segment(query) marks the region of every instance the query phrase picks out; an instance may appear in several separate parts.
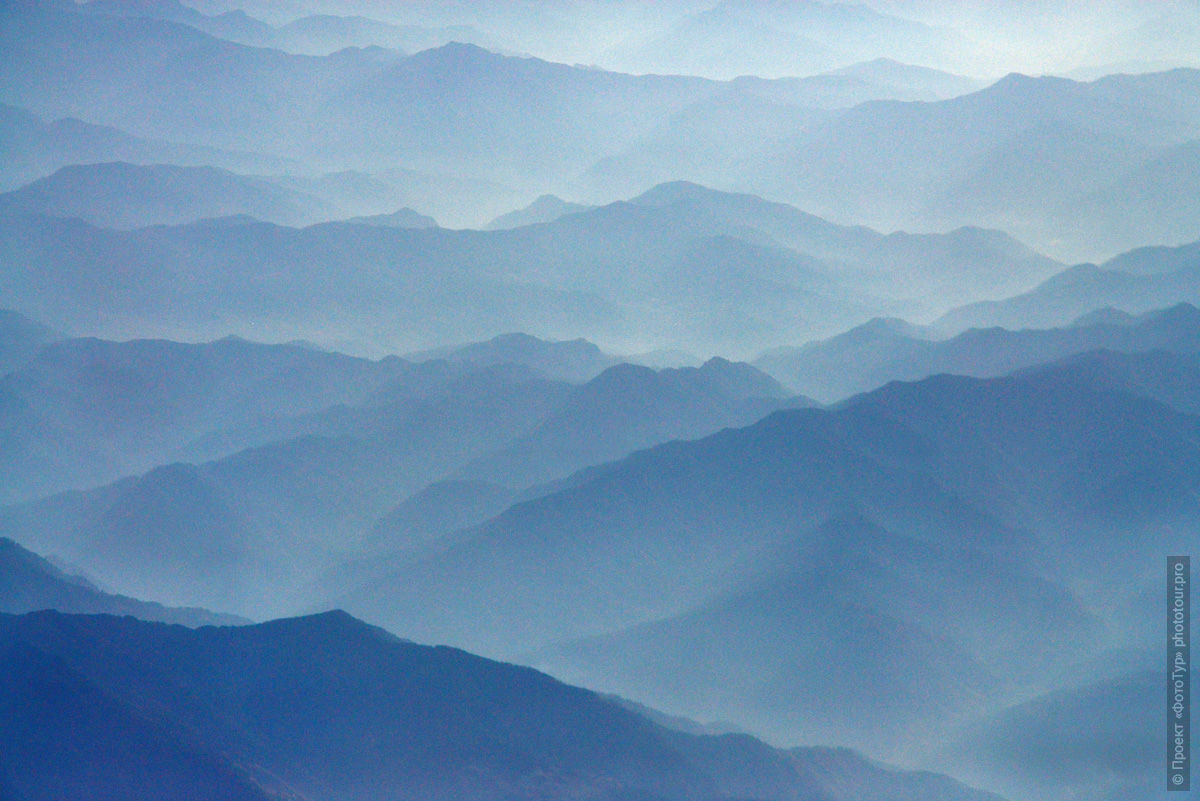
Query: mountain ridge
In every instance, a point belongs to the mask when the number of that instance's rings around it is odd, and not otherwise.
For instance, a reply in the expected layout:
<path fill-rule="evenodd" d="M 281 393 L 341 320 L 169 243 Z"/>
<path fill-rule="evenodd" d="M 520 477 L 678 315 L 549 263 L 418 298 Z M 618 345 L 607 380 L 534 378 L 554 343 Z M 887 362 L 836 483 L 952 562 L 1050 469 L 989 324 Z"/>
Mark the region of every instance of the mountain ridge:
<path fill-rule="evenodd" d="M 129 781 L 119 760 L 100 768 L 114 720 L 128 720 L 139 702 L 154 711 L 126 729 L 126 748 L 140 756 L 151 743 L 174 773 L 153 762 L 142 779 L 160 787 L 160 798 L 184 798 L 237 774 L 260 786 L 258 795 L 231 794 L 225 797 L 260 799 L 271 793 L 316 799 L 369 799 L 383 789 L 399 799 L 485 799 L 500 791 L 516 798 L 547 798 L 563 792 L 584 793 L 599 800 L 637 797 L 792 800 L 801 794 L 824 801 L 850 801 L 836 777 L 820 780 L 808 766 L 824 754 L 775 751 L 749 738 L 699 737 L 670 732 L 586 690 L 564 685 L 531 669 L 491 662 L 455 649 L 414 645 L 337 611 L 239 628 L 178 629 L 124 619 L 40 613 L 0 619 L 0 643 L 16 660 L 4 660 L 2 688 L 23 691 L 41 675 L 72 675 L 73 700 L 84 715 L 79 729 L 60 733 L 94 781 Z M 42 737 L 22 742 L 6 729 L 5 775 L 33 798 L 84 797 L 66 789 L 75 772 L 39 787 L 31 778 L 48 778 L 50 750 Z M 898 799 L 922 786 L 919 774 L 862 774 L 856 779 Z M 943 779 L 949 800 L 982 801 L 995 798 Z M 35 692 L 36 704 L 20 716 L 20 728 L 38 731 L 35 716 L 49 706 L 45 693 Z M 209 783 L 179 769 L 192 753 L 209 762 Z M 847 754 L 842 780 L 864 761 Z M 55 661 L 57 671 L 38 671 L 38 662 Z"/>
<path fill-rule="evenodd" d="M 0 537 L 0 612 L 7 614 L 22 614 L 48 608 L 68 613 L 130 615 L 143 620 L 182 624 L 192 627 L 207 625 L 237 625 L 248 623 L 246 619 L 193 608 L 174 608 L 101 591 L 85 578 L 68 575 L 43 558 L 22 547 L 11 539 Z"/>

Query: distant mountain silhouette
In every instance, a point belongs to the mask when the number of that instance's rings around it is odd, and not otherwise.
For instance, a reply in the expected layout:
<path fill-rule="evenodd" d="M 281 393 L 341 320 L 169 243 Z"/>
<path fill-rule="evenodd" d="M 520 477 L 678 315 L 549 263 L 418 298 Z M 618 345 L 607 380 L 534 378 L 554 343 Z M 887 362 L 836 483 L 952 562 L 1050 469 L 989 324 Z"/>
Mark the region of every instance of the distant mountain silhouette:
<path fill-rule="evenodd" d="M 429 351 L 408 354 L 406 358 L 419 362 L 437 359 L 479 367 L 496 366 L 506 364 L 522 364 L 555 379 L 581 383 L 590 380 L 607 368 L 617 364 L 619 359 L 604 353 L 594 344 L 582 339 L 569 341 L 551 342 L 524 334 L 505 334 L 486 341 L 462 346 L 452 346 Z"/>
<path fill-rule="evenodd" d="M 1194 172 L 1197 113 L 1190 103 L 1200 72 L 1184 69 L 1141 75 L 1112 75 L 1089 83 L 1014 74 L 976 92 L 943 99 L 911 99 L 914 93 L 956 91 L 949 78 L 897 64 L 943 63 L 978 46 L 946 30 L 841 3 L 769 4 L 728 2 L 689 15 L 658 41 L 633 43 L 640 74 L 657 59 L 661 68 L 744 62 L 726 76 L 793 76 L 840 70 L 811 82 L 720 81 L 679 75 L 630 75 L 490 52 L 473 44 L 451 42 L 407 56 L 379 47 L 351 47 L 319 56 L 303 56 L 215 37 L 218 18 L 233 28 L 253 24 L 246 15 L 210 18 L 171 3 L 126 17 L 82 13 L 72 4 L 9 4 L 0 40 L 0 99 L 46 119 L 77 118 L 146 140 L 185 142 L 367 172 L 393 167 L 463 179 L 442 208 L 412 195 L 403 202 L 454 226 L 453 209 L 489 200 L 469 222 L 479 226 L 522 199 L 565 189 L 586 202 L 611 202 L 669 179 L 686 178 L 783 200 L 830 219 L 891 230 L 943 231 L 963 227 L 1002 228 L 1061 259 L 1102 258 L 1159 237 L 1172 244 L 1200 234 L 1189 228 L 1187 177 Z M 322 17 L 296 22 L 296 37 L 366 44 L 391 34 L 358 18 Z M 1127 199 L 1149 197 L 1143 211 L 1121 216 Z M 188 110 L 156 100 L 170 95 L 194 98 Z M 490 184 L 509 188 L 503 199 L 480 189 Z M 36 80 L 22 70 L 29 62 L 41 65 Z"/>
<path fill-rule="evenodd" d="M 1153 276 L 1176 272 L 1196 263 L 1200 258 L 1200 240 L 1186 245 L 1174 247 L 1160 246 L 1139 247 L 1115 257 L 1104 264 L 1106 268 L 1132 274 Z"/>
<path fill-rule="evenodd" d="M 1130 226 L 1114 237 L 1100 221 L 1114 215 L 1123 189 L 1111 188 L 1114 175 L 1142 175 L 1153 193 L 1178 194 L 1175 175 L 1149 166 L 1167 149 L 1196 138 L 1197 110 L 1174 99 L 1194 92 L 1200 71 L 1175 70 L 1156 74 L 1111 76 L 1086 84 L 1059 78 L 1012 75 L 979 92 L 933 103 L 876 102 L 865 104 L 765 147 L 742 168 L 739 185 L 791 202 L 830 219 L 861 222 L 883 229 L 972 224 L 1005 229 L 1054 255 L 1069 258 L 1095 258 L 1148 242 Z M 1147 219 L 1149 225 L 1165 232 L 1163 224 Z M 1094 232 L 1105 239 L 1087 244 Z"/>
<path fill-rule="evenodd" d="M 270 49 L 240 45 L 211 36 L 182 23 L 140 16 L 126 17 L 92 14 L 72 3 L 38 3 L 6 4 L 0 29 L 0 95 L 6 103 L 25 108 L 44 118 L 76 117 L 95 124 L 113 126 L 140 138 L 200 143 L 221 149 L 256 152 L 295 159 L 307 155 L 294 148 L 304 140 L 297 129 L 313 118 L 325 98 L 404 58 L 398 52 L 349 49 L 323 59 L 297 56 Z M 36 80 L 24 74 L 22 65 L 40 63 Z M 161 102 L 163 97 L 191 97 L 187 104 Z"/>
<path fill-rule="evenodd" d="M 935 796 L 950 801 L 999 801 L 942 777 L 884 768 L 850 752 L 819 749 L 774 750 L 748 736 L 699 736 L 673 732 L 587 690 L 567 686 L 527 668 L 496 663 L 453 649 L 414 645 L 337 612 L 246 627 L 190 629 L 102 616 L 86 617 L 46 613 L 0 619 L 0 701 L 14 713 L 0 734 L 0 784 L 26 801 L 65 801 L 127 794 L 133 785 L 159 799 L 226 799 L 307 798 L 316 801 L 365 801 L 380 798 L 470 801 L 498 798 L 537 799 L 584 795 L 603 801 L 638 798 L 788 801 L 798 798 L 844 801 L 865 797 L 904 801 Z"/>
<path fill-rule="evenodd" d="M 682 20 L 663 36 L 623 52 L 617 50 L 607 55 L 606 61 L 620 69 L 633 70 L 637 69 L 666 74 L 704 75 L 720 79 L 752 74 L 770 77 L 810 74 L 827 69 L 837 63 L 838 57 L 831 45 L 801 34 L 772 27 L 767 23 L 735 13 L 719 5 Z"/>
<path fill-rule="evenodd" d="M 432 218 L 455 229 L 477 225 L 491 215 L 508 209 L 523 196 L 517 189 L 495 182 L 437 171 L 372 166 L 368 169 L 339 170 L 312 175 L 302 175 L 276 170 L 254 176 L 289 191 L 317 198 L 340 211 L 338 216 L 360 223 L 366 222 L 398 227 L 426 228 Z M 418 218 L 406 213 L 406 209 L 421 210 Z"/>
<path fill-rule="evenodd" d="M 1068 268 L 1029 291 L 1003 300 L 980 301 L 952 310 L 937 321 L 936 325 L 944 330 L 955 331 L 971 327 L 1001 326 L 1011 328 L 1063 325 L 1095 309 L 1109 307 L 1132 313 L 1139 313 L 1180 303 L 1200 304 L 1200 242 L 1178 247 L 1139 249 L 1117 257 L 1102 265 L 1083 264 Z"/>
<path fill-rule="evenodd" d="M 884 296 L 911 300 L 925 296 L 950 297 L 961 294 L 994 294 L 1004 285 L 1027 284 L 1055 264 L 1000 232 L 966 228 L 939 235 L 917 235 L 900 232 L 884 235 L 861 226 L 840 226 L 789 206 L 750 195 L 717 191 L 687 182 L 670 182 L 658 186 L 629 201 L 636 205 L 659 209 L 662 214 L 683 217 L 695 224 L 703 222 L 713 229 L 748 237 L 747 229 L 774 242 L 834 265 L 856 265 L 858 286 Z"/>
<path fill-rule="evenodd" d="M 588 210 L 591 206 L 565 201 L 554 195 L 547 194 L 538 197 L 528 206 L 500 216 L 484 226 L 484 230 L 501 230 L 521 227 L 527 225 L 550 222 L 564 215 Z"/>
<path fill-rule="evenodd" d="M 701 438 L 722 428 L 747 425 L 778 409 L 814 405 L 808 398 L 794 397 L 772 379 L 748 365 L 713 359 L 701 367 L 658 370 L 632 365 L 614 366 L 579 388 L 531 432 L 505 448 L 473 462 L 464 469 L 464 475 L 521 488 L 563 478 L 581 468 L 607 462 L 636 450 L 670 440 Z"/>
<path fill-rule="evenodd" d="M 344 16 L 328 14 L 318 14 L 297 19 L 280 26 L 265 40 L 272 45 L 289 52 L 316 55 L 327 55 L 348 47 L 383 47 L 410 53 L 445 45 L 452 42 L 463 42 L 493 49 L 509 49 L 496 37 L 470 26 L 425 27 L 409 25 L 393 25 L 363 16 Z"/>
<path fill-rule="evenodd" d="M 306 224 L 337 216 L 335 209 L 317 198 L 288 191 L 262 180 L 244 177 L 211 167 L 141 166 L 123 163 L 65 167 L 50 176 L 0 196 L 0 212 L 24 212 L 63 217 L 79 217 L 94 225 L 115 228 L 135 228 L 158 224 L 180 224 L 205 218 L 243 215 L 284 224 Z"/>
<path fill-rule="evenodd" d="M 176 0 L 139 0 L 135 2 L 122 2 L 118 0 L 91 0 L 81 5 L 80 12 L 117 17 L 145 18 L 183 24 L 216 37 L 242 43 L 263 46 L 273 39 L 274 30 L 271 26 L 239 10 L 213 15 L 205 14 Z"/>
<path fill-rule="evenodd" d="M 0 538 L 0 613 L 18 614 L 47 609 L 79 614 L 131 615 L 143 620 L 176 623 L 190 626 L 213 625 L 232 625 L 248 621 L 228 615 L 215 614 L 201 609 L 174 608 L 104 592 L 82 577 L 68 575 L 43 558 L 25 549 L 10 539 Z"/>
<path fill-rule="evenodd" d="M 304 583 L 337 564 L 364 554 L 359 542 L 374 523 L 405 498 L 482 455 L 502 447 L 531 429 L 560 403 L 570 386 L 524 370 L 497 368 L 482 371 L 450 370 L 426 380 L 419 369 L 376 391 L 370 401 L 263 420 L 243 416 L 245 429 L 195 444 L 195 450 L 219 449 L 228 454 L 217 460 L 167 464 L 95 489 L 0 508 L 0 533 L 86 566 L 98 579 L 131 595 L 187 605 L 215 606 L 262 617 L 311 605 Z M 221 414 L 222 396 L 197 391 L 196 406 L 212 414 Z M 93 432 L 93 440 L 113 448 L 123 443 Z M 21 453 L 14 449 L 9 470 L 18 477 Z M 264 395 L 288 390 L 285 382 L 273 381 Z M 142 432 L 169 436 L 174 429 Z M 289 378 L 305 380 L 299 370 Z M 31 449 L 41 438 L 30 437 Z"/>
<path fill-rule="evenodd" d="M 844 99 L 848 91 L 845 79 L 802 79 L 802 85 L 787 79 L 770 80 L 747 77 L 736 79 L 704 95 L 670 115 L 655 128 L 622 150 L 601 157 L 579 175 L 573 175 L 568 186 L 573 196 L 598 204 L 637 194 L 662 183 L 683 180 L 723 188 L 744 188 L 742 168 L 749 152 L 833 116 L 835 112 L 795 104 L 793 97 L 824 106 Z"/>
<path fill-rule="evenodd" d="M 421 552 L 423 548 L 441 537 L 479 524 L 503 511 L 519 496 L 518 491 L 499 485 L 480 481 L 458 480 L 448 480 L 434 483 L 406 499 L 380 519 L 372 528 L 367 543 L 372 550 Z"/>
<path fill-rule="evenodd" d="M 351 145 L 358 154 L 376 159 L 387 154 L 402 155 L 410 163 L 433 163 L 444 169 L 526 186 L 541 179 L 569 174 L 607 153 L 633 143 L 664 117 L 715 90 L 714 83 L 697 78 L 647 75 L 635 76 L 556 64 L 538 59 L 501 56 L 468 44 L 452 43 L 410 57 L 363 80 L 342 95 L 329 98 L 325 113 L 339 120 L 355 119 L 355 128 L 345 130 L 340 147 Z M 486 145 L 475 133 L 485 128 L 490 132 Z M 374 110 L 367 118 L 356 113 L 365 106 Z M 553 116 L 540 113 L 545 108 L 559 109 Z"/>
<path fill-rule="evenodd" d="M 431 28 L 409 25 L 394 25 L 367 17 L 318 14 L 300 17 L 277 27 L 265 23 L 238 10 L 217 14 L 205 14 L 174 0 L 128 3 L 111 0 L 93 0 L 82 7 L 84 11 L 120 17 L 144 17 L 183 24 L 218 38 L 256 47 L 269 47 L 300 54 L 325 55 L 350 47 L 382 47 L 412 52 L 442 45 L 454 40 L 493 47 L 497 45 L 496 39 L 465 25 Z"/>
<path fill-rule="evenodd" d="M 664 371 L 622 365 L 577 388 L 511 363 L 492 367 L 436 361 L 410 366 L 396 360 L 375 363 L 291 347 L 220 343 L 215 346 L 187 346 L 170 343 L 84 343 L 86 353 L 107 354 L 105 371 L 141 352 L 138 374 L 124 368 L 125 381 L 108 386 L 103 369 L 95 374 L 111 404 L 82 412 L 44 381 L 53 359 L 34 372 L 18 372 L 9 378 L 26 405 L 36 399 L 38 412 L 16 406 L 13 429 L 29 429 L 15 440 L 7 470 L 29 496 L 34 456 L 45 472 L 40 488 L 49 489 L 69 466 L 80 485 L 122 465 L 150 464 L 170 453 L 195 453 L 194 464 L 168 464 L 101 487 L 0 508 L 0 532 L 86 565 L 105 583 L 134 595 L 190 605 L 216 605 L 259 617 L 313 603 L 319 577 L 339 565 L 364 578 L 378 575 L 451 534 L 500 513 L 526 488 L 667 440 L 700 437 L 726 426 L 746 424 L 773 410 L 803 404 L 753 367 L 714 360 L 703 367 Z M 227 376 L 224 391 L 194 390 L 194 404 L 171 400 L 175 396 L 127 398 L 122 394 L 141 385 L 187 387 L 166 379 L 187 366 L 194 381 L 237 353 L 250 375 Z M 38 448 L 49 434 L 35 427 L 53 408 L 62 447 L 52 454 Z M 87 375 L 67 371 L 72 387 L 90 387 Z M 289 364 L 294 372 L 285 381 L 264 371 Z M 372 555 L 386 558 L 374 567 L 350 565 Z M 156 403 L 174 403 L 172 414 L 157 418 Z M 331 404 L 326 408 L 282 405 L 285 401 Z M 295 380 L 307 380 L 308 395 L 296 393 Z M 171 566 L 169 577 L 148 565 Z"/>
<path fill-rule="evenodd" d="M 934 333 L 895 318 L 875 318 L 838 335 L 796 347 L 778 347 L 765 352 L 754 361 L 755 365 L 790 386 L 806 386 L 813 396 L 827 402 L 881 385 L 893 376 L 892 366 L 916 357 L 933 338 Z M 883 381 L 876 377 L 881 372 Z"/>
<path fill-rule="evenodd" d="M 966 225 L 1003 229 L 1060 259 L 1098 259 L 1149 242 L 1175 244 L 1197 238 L 1187 178 L 1195 172 L 1195 111 L 1171 99 L 1190 94 L 1197 79 L 1194 69 L 1135 76 L 1113 76 L 1087 83 L 1012 75 L 989 87 L 945 97 L 919 97 L 870 82 L 859 75 L 912 74 L 891 64 L 872 62 L 864 67 L 798 79 L 737 78 L 722 93 L 705 96 L 626 150 L 600 159 L 571 184 L 576 194 L 592 201 L 610 200 L 614 191 L 625 196 L 665 180 L 682 178 L 779 199 L 842 223 L 865 223 L 881 230 L 945 230 Z M 898 150 L 887 147 L 892 140 L 906 143 Z"/>
<path fill-rule="evenodd" d="M 1019 681 L 1040 680 L 1055 646 L 1044 643 L 1026 652 L 1018 675 L 994 668 L 1031 628 L 1051 619 L 1082 632 L 1096 628 L 1065 590 L 1012 563 L 999 563 L 961 546 L 945 548 L 894 536 L 860 519 L 835 520 L 783 547 L 768 574 L 678 617 L 567 644 L 535 658 L 540 668 L 616 692 L 634 692 L 668 708 L 690 710 L 704 718 L 754 720 L 758 732 L 816 740 L 831 737 L 831 721 L 842 720 L 842 738 L 879 752 L 893 751 L 910 740 L 907 730 L 879 726 L 879 721 L 911 720 L 923 730 L 936 729 L 1004 696 Z M 978 611 L 970 600 L 977 594 L 1006 596 L 1004 605 Z M 863 686 L 886 687 L 885 693 L 861 694 Z M 796 701 L 783 706 L 777 699 L 784 690 Z"/>
<path fill-rule="evenodd" d="M 912 384 L 894 383 L 828 410 L 781 411 L 747 428 L 728 430 L 695 442 L 673 442 L 576 475 L 541 497 L 519 503 L 430 556 L 359 588 L 340 601 L 371 620 L 512 659 L 572 639 L 584 643 L 555 653 L 554 670 L 575 680 L 590 677 L 606 689 L 700 719 L 730 717 L 731 682 L 742 681 L 740 723 L 781 737 L 786 717 L 813 737 L 846 736 L 850 724 L 839 715 L 813 716 L 828 691 L 828 659 L 842 660 L 847 671 L 871 671 L 866 657 L 886 638 L 871 693 L 851 741 L 887 752 L 916 745 L 897 736 L 924 713 L 921 697 L 953 698 L 939 725 L 1001 705 L 1054 675 L 1070 676 L 1062 659 L 1082 658 L 1096 643 L 1015 645 L 1042 615 L 1061 620 L 1068 638 L 1095 628 L 1094 615 L 1141 584 L 1125 565 L 1139 553 L 1188 537 L 1200 478 L 1200 419 L 1063 366 L 1007 378 L 975 379 L 941 375 Z M 1142 643 L 1145 628 L 1122 617 L 1111 634 L 1122 643 Z M 970 698 L 950 692 L 951 677 L 961 670 L 979 671 Z M 865 520 L 849 534 L 818 536 L 832 520 Z M 773 649 L 751 651 L 751 642 L 794 642 L 776 664 Z M 733 639 L 739 643 L 708 662 L 694 655 Z M 804 680 L 811 681 L 813 696 L 786 709 L 782 698 L 796 698 Z M 854 636 L 834 625 L 848 616 L 864 629 Z M 1080 590 L 1073 577 L 1092 577 L 1095 590 Z M 912 669 L 895 670 L 889 659 L 912 659 Z M 973 606 L 965 599 L 981 590 L 989 601 Z M 845 571 L 819 574 L 819 565 L 844 565 Z M 1024 586 L 1010 596 L 1000 586 Z"/>
<path fill-rule="evenodd" d="M 1024 373 L 1031 375 L 1047 372 L 1088 382 L 1152 399 L 1189 414 L 1200 414 L 1200 354 L 1187 346 L 1177 350 L 1169 348 L 1148 353 L 1124 353 L 1109 351 L 1098 351 L 1070 357 L 1050 365 L 1029 368 Z"/>
<path fill-rule="evenodd" d="M 783 205 L 681 183 L 664 185 L 631 200 L 508 231 L 416 230 L 329 223 L 298 230 L 265 225 L 197 226 L 115 233 L 56 219 L 0 216 L 0 231 L 21 231 L 21 236 L 0 237 L 0 251 L 13 273 L 11 301 L 42 317 L 120 337 L 135 316 L 141 331 L 152 321 L 163 330 L 258 333 L 268 320 L 278 339 L 313 338 L 313 328 L 334 341 L 376 331 L 376 347 L 410 350 L 421 343 L 485 339 L 513 329 L 537 331 L 548 339 L 588 338 L 625 351 L 652 345 L 707 353 L 758 350 L 764 342 L 795 341 L 833 333 L 880 314 L 940 312 L 963 300 L 1002 296 L 1029 288 L 1061 267 L 1000 233 L 966 228 L 943 235 L 880 234 L 866 229 L 837 226 Z M 52 292 L 39 265 L 52 262 L 62 265 Z M 104 270 L 103 297 L 82 277 Z M 98 301 L 110 312 L 97 320 Z"/>
<path fill-rule="evenodd" d="M 209 165 L 234 171 L 255 172 L 285 169 L 289 164 L 288 160 L 222 150 L 214 148 L 143 139 L 111 127 L 94 125 L 75 118 L 57 119 L 49 123 L 20 108 L 0 103 L 0 140 L 6 149 L 6 161 L 0 168 L 0 191 L 10 191 L 73 164 L 109 163 L 118 161 L 136 164 L 174 164 L 188 166 Z"/>
<path fill-rule="evenodd" d="M 389 214 L 350 218 L 347 222 L 359 224 L 409 229 L 414 228 L 433 228 L 438 227 L 437 221 L 430 217 L 419 213 L 409 208 L 405 208 Z"/>
<path fill-rule="evenodd" d="M 1200 174 L 1200 138 L 1167 148 L 1129 170 L 1114 181 L 1092 191 L 1063 213 L 1072 214 L 1085 221 L 1078 236 L 1092 238 L 1097 246 L 1109 252 L 1116 252 L 1147 243 L 1178 245 L 1200 240 L 1200 208 L 1194 195 L 1188 191 Z"/>
<path fill-rule="evenodd" d="M 1082 687 L 1048 693 L 1000 712 L 961 730 L 945 749 L 946 758 L 970 763 L 969 776 L 1015 797 L 1044 792 L 1072 793 L 1103 801 L 1153 797 L 1162 790 L 1161 756 L 1161 715 L 1154 715 L 1155 704 L 1161 704 L 1163 680 L 1157 671 L 1140 670 L 1110 677 Z"/>
<path fill-rule="evenodd" d="M 478 227 L 494 217 L 511 209 L 526 197 L 527 193 L 508 184 L 483 178 L 466 177 L 449 170 L 423 170 L 389 167 L 370 171 L 371 177 L 388 185 L 391 189 L 393 199 L 388 205 L 370 213 L 387 212 L 399 206 L 413 207 L 437 219 L 440 225 L 456 228 L 469 228 Z M 355 187 L 353 197 L 361 197 Z"/>
<path fill-rule="evenodd" d="M 257 344 L 231 338 L 202 345 L 147 340 L 118 343 L 92 339 L 63 340 L 43 349 L 19 369 L 0 379 L 0 419 L 7 446 L 0 458 L 0 474 L 4 477 L 0 503 L 102 483 L 176 459 L 201 438 L 218 432 L 247 429 L 268 420 L 312 413 L 340 403 L 362 402 L 408 369 L 408 364 L 394 357 L 376 362 L 294 346 Z M 231 446 L 216 446 L 208 458 L 269 440 L 251 432 Z"/>
<path fill-rule="evenodd" d="M 437 226 L 432 218 L 414 211 L 439 194 L 443 195 L 472 190 L 485 206 L 488 202 L 481 197 L 488 190 L 482 183 L 411 171 L 396 171 L 366 172 L 359 170 L 340 170 L 316 175 L 301 175 L 277 172 L 253 177 L 291 193 L 317 199 L 339 213 L 326 215 L 325 219 L 349 218 L 346 221 L 404 228 L 424 228 Z M 445 204 L 449 199 L 444 197 L 440 201 Z"/>
<path fill-rule="evenodd" d="M 927 93 L 933 97 L 915 97 L 911 99 L 947 99 L 984 88 L 979 80 L 913 64 L 904 63 L 888 58 L 876 58 L 834 70 L 831 74 L 849 76 L 902 90 Z"/>
<path fill-rule="evenodd" d="M 848 3 L 754 3 L 729 0 L 686 17 L 661 36 L 647 42 L 615 49 L 604 56 L 603 63 L 621 69 L 703 75 L 718 78 L 752 75 L 771 77 L 809 75 L 862 59 L 881 56 L 922 61 L 945 54 L 951 49 L 950 34 L 914 22 Z"/>
<path fill-rule="evenodd" d="M 982 82 L 936 70 L 902 63 L 886 58 L 879 58 L 811 76 L 769 79 L 752 76 L 741 76 L 732 80 L 731 85 L 767 99 L 804 108 L 821 109 L 837 109 L 848 108 L 873 100 L 931 101 L 946 99 L 982 89 Z"/>
<path fill-rule="evenodd" d="M 1140 353 L 1160 349 L 1181 353 L 1200 352 L 1200 311 L 1187 303 L 1173 308 L 1115 320 L 1095 318 L 1083 319 L 1065 328 L 1010 330 L 1000 328 L 972 329 L 945 340 L 933 341 L 931 333 L 912 328 L 899 321 L 876 320 L 830 339 L 795 348 L 777 349 L 761 357 L 756 363 L 790 385 L 824 401 L 833 401 L 880 386 L 892 380 L 913 380 L 939 373 L 988 377 L 1004 375 L 1015 370 L 1098 349 Z"/>

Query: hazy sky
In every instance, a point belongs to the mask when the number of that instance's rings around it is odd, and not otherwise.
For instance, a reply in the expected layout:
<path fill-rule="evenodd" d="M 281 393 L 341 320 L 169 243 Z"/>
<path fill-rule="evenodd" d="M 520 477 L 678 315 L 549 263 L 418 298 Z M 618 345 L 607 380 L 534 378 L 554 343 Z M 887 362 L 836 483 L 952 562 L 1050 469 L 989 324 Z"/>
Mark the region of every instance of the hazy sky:
<path fill-rule="evenodd" d="M 921 61 L 924 65 L 988 78 L 1012 72 L 1069 74 L 1101 67 L 1137 71 L 1200 63 L 1200 3 L 1168 0 L 1154 2 L 1043 0 L 936 2 L 929 0 L 868 0 L 857 5 L 773 0 L 733 0 L 720 4 L 753 18 L 759 30 L 810 37 L 838 49 L 826 34 L 794 27 L 798 11 L 861 13 L 864 6 L 877 12 L 924 23 L 959 43 L 953 52 L 927 53 Z M 423 0 L 187 0 L 206 14 L 238 8 L 276 24 L 307 14 L 359 14 L 399 24 L 428 25 L 472 24 L 517 50 L 552 60 L 629 69 L 631 47 L 650 46 L 687 23 L 688 17 L 714 9 L 716 0 L 671 0 L 667 2 L 580 0 L 514 0 L 510 2 L 436 2 Z M 737 68 L 717 60 L 712 63 L 711 74 L 722 77 Z M 911 56 L 911 49 L 897 40 L 896 47 Z"/>

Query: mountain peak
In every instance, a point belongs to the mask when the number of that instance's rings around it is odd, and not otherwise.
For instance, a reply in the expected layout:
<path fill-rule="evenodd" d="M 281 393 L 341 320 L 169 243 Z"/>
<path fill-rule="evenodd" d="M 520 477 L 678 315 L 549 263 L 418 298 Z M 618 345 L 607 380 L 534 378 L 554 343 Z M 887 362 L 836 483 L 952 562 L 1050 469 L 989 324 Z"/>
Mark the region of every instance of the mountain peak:
<path fill-rule="evenodd" d="M 427 49 L 410 56 L 407 60 L 412 63 L 425 63 L 432 64 L 483 67 L 509 60 L 512 58 L 491 51 L 472 43 L 452 41 L 443 45 Z"/>
<path fill-rule="evenodd" d="M 590 210 L 593 206 L 567 201 L 553 194 L 542 194 L 527 206 L 497 217 L 485 226 L 486 230 L 511 229 L 539 223 L 551 222 L 568 214 Z"/>
<path fill-rule="evenodd" d="M 892 317 L 875 317 L 851 330 L 848 334 L 855 332 L 878 334 L 889 334 L 915 338 L 920 337 L 921 331 L 919 327 L 900 318 Z"/>
<path fill-rule="evenodd" d="M 375 628 L 360 620 L 339 607 L 310 614 L 270 621 L 256 626 L 260 628 L 277 628 L 285 626 L 301 629 L 328 630 L 359 629 L 371 629 Z"/>
<path fill-rule="evenodd" d="M 663 206 L 684 201 L 712 198 L 729 194 L 712 189 L 699 184 L 687 181 L 673 181 L 660 184 L 630 200 L 630 203 L 646 206 Z"/>
<path fill-rule="evenodd" d="M 424 215 L 409 207 L 404 207 L 394 212 L 384 214 L 361 216 L 350 218 L 345 222 L 386 228 L 409 229 L 428 229 L 440 227 L 435 219 L 427 215 Z"/>
<path fill-rule="evenodd" d="M 245 627 L 246 636 L 280 638 L 320 643 L 336 642 L 345 647 L 352 643 L 387 643 L 412 645 L 410 641 L 405 640 L 377 626 L 368 623 L 339 608 L 335 608 L 302 616 L 275 619 Z"/>
<path fill-rule="evenodd" d="M 775 380 L 755 367 L 745 362 L 733 362 L 721 357 L 713 357 L 704 363 L 698 370 L 699 375 L 718 382 L 723 389 L 733 396 L 783 398 L 791 394 Z M 690 368 L 680 368 L 686 370 Z"/>
<path fill-rule="evenodd" d="M 984 91 L 1019 95 L 1023 97 L 1056 94 L 1062 91 L 1077 89 L 1084 85 L 1079 82 L 1064 77 L 1049 75 L 1043 75 L 1033 76 L 1018 72 L 1010 72 Z"/>
<path fill-rule="evenodd" d="M 609 385 L 614 386 L 620 386 L 628 382 L 653 376 L 657 371 L 650 367 L 629 363 L 621 363 L 606 369 L 589 384 L 597 386 Z"/>

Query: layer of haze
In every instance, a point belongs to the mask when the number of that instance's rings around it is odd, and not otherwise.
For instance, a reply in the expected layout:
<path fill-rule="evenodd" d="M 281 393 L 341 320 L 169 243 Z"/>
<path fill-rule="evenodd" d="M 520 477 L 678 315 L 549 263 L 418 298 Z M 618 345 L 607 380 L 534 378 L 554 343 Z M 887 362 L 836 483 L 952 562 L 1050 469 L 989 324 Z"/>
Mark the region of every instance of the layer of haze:
<path fill-rule="evenodd" d="M 1092 76 L 1103 70 L 1136 72 L 1200 64 L 1194 44 L 1200 25 L 1200 7 L 1187 0 L 1074 2 L 1070 0 L 970 0 L 950 3 L 937 0 L 868 0 L 858 3 L 764 0 L 678 0 L 611 3 L 604 0 L 522 0 L 500 3 L 436 2 L 429 0 L 194 0 L 188 4 L 210 14 L 238 9 L 278 25 L 311 14 L 360 15 L 395 24 L 431 26 L 470 25 L 497 35 L 513 50 L 551 60 L 639 72 L 657 71 L 662 66 L 648 46 L 668 41 L 679 30 L 702 33 L 704 20 L 738 19 L 752 35 L 801 37 L 829 47 L 822 68 L 833 69 L 862 60 L 851 53 L 839 54 L 838 41 L 852 52 L 863 20 L 869 16 L 919 22 L 952 46 L 914 52 L 900 39 L 876 48 L 875 57 L 897 57 L 888 48 L 906 48 L 907 61 L 989 80 L 1011 72 Z M 712 57 L 704 70 L 692 73 L 721 79 L 749 73 L 744 64 L 760 43 L 749 37 L 740 53 L 706 49 L 710 43 L 699 37 L 692 44 Z M 792 63 L 780 58 L 772 74 L 756 73 L 763 77 L 797 76 L 816 72 L 801 54 Z M 712 27 L 711 36 L 728 34 L 728 28 Z"/>

